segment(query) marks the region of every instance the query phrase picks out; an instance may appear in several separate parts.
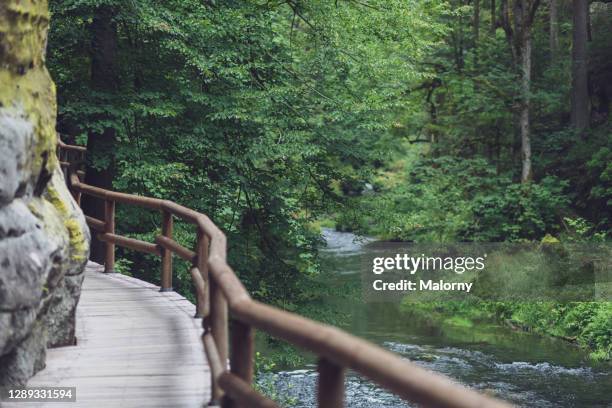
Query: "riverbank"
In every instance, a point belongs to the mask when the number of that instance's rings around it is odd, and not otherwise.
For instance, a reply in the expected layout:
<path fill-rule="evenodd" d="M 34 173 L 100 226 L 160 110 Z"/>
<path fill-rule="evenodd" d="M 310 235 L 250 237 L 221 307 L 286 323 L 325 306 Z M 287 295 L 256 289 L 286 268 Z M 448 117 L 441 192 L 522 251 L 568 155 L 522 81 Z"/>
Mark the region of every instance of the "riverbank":
<path fill-rule="evenodd" d="M 467 326 L 473 326 L 482 323 L 496 322 L 512 329 L 547 336 L 555 337 L 576 345 L 587 352 L 590 359 L 597 362 L 609 362 L 612 356 L 612 302 L 576 302 L 563 304 L 550 302 L 495 302 L 475 301 L 473 302 L 404 303 L 403 308 L 418 311 L 424 315 L 444 321 L 450 321 Z"/>

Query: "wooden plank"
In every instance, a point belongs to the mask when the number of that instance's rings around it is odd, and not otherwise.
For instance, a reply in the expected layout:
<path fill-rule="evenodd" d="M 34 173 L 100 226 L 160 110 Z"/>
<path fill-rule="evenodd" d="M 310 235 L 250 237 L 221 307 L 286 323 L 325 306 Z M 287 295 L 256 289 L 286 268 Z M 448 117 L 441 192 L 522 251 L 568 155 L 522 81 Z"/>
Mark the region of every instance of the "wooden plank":
<path fill-rule="evenodd" d="M 77 313 L 77 345 L 48 350 L 47 366 L 30 380 L 28 386 L 51 386 L 76 387 L 77 403 L 25 403 L 11 404 L 3 403 L 2 407 L 93 407 L 201 407 L 206 405 L 210 398 L 210 372 L 203 352 L 201 323 L 200 319 L 194 319 L 195 306 L 175 292 L 159 293 L 159 287 L 124 275 L 99 273 L 104 269 L 99 265 L 89 263 L 87 269 Z"/>

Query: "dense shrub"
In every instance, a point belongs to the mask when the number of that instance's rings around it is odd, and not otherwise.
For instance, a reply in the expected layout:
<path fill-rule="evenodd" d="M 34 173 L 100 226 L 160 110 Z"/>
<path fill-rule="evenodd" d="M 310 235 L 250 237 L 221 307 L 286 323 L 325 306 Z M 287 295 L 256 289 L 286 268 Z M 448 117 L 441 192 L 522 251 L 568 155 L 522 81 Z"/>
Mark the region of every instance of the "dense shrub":
<path fill-rule="evenodd" d="M 347 224 L 353 223 L 354 228 L 378 234 L 385 238 L 406 241 L 497 241 L 527 239 L 539 239 L 547 233 L 557 233 L 561 219 L 569 201 L 562 191 L 567 184 L 554 177 L 546 177 L 538 182 L 523 184 L 513 183 L 509 176 L 496 174 L 496 169 L 483 159 L 463 159 L 444 156 L 436 159 L 420 159 L 410 165 L 400 183 L 384 190 L 378 196 L 364 198 L 363 218 L 356 217 L 349 211 L 343 215 L 343 221 Z"/>

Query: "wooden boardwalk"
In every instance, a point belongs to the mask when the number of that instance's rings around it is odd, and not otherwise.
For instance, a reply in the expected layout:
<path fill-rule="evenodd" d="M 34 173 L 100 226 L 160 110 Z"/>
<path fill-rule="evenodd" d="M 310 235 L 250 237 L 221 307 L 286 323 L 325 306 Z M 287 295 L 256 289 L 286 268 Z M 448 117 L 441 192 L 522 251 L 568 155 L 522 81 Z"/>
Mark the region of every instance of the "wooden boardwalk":
<path fill-rule="evenodd" d="M 194 319 L 195 306 L 183 297 L 174 292 L 159 293 L 159 287 L 137 279 L 118 274 L 102 274 L 103 266 L 90 263 L 87 268 L 80 301 L 77 310 L 77 346 L 48 350 L 47 367 L 30 380 L 28 387 L 43 386 L 76 387 L 77 403 L 20 403 L 2 406 L 24 407 L 28 406 L 71 407 L 202 407 L 208 402 L 210 393 L 210 376 L 201 341 L 201 319 Z"/>
<path fill-rule="evenodd" d="M 340 330 L 254 300 L 227 262 L 227 238 L 208 216 L 171 201 L 107 190 L 84 183 L 70 163 L 69 151 L 76 152 L 83 157 L 86 147 L 66 145 L 59 141 L 60 155 L 71 193 L 79 204 L 83 195 L 103 200 L 105 206 L 104 219 L 87 217 L 87 223 L 106 244 L 105 269 L 111 272 L 115 266 L 115 245 L 162 257 L 160 279 L 164 289 L 170 289 L 173 275 L 172 256 L 176 255 L 190 263 L 192 283 L 199 299 L 200 313 L 207 316 L 207 333 L 203 336 L 205 356 L 211 367 L 205 364 L 199 337 L 201 319 L 191 319 L 196 308 L 175 293 L 159 294 L 155 286 L 120 275 L 101 275 L 90 266 L 78 312 L 78 346 L 51 352 L 47 369 L 35 377 L 31 385 L 53 385 L 76 386 L 78 405 L 92 407 L 172 407 L 203 406 L 209 399 L 210 379 L 215 380 L 212 390 L 217 401 L 224 392 L 223 405 L 234 406 L 237 402 L 246 407 L 277 407 L 276 403 L 259 393 L 253 386 L 256 329 L 318 355 L 318 407 L 344 407 L 345 371 L 352 369 L 406 400 L 442 408 L 504 408 L 510 405 L 457 385 L 447 378 L 434 374 L 383 349 Z M 153 243 L 119 235 L 115 231 L 115 207 L 119 203 L 160 211 L 162 230 Z M 173 222 L 175 218 L 195 226 L 197 240 L 192 250 L 173 240 Z M 228 325 L 232 315 L 230 340 Z"/>

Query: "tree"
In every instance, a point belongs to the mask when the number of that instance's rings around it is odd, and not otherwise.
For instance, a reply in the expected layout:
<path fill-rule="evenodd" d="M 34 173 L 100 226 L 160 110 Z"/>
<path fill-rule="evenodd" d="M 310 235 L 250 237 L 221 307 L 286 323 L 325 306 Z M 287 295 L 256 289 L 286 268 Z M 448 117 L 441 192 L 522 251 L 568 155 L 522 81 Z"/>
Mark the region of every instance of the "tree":
<path fill-rule="evenodd" d="M 558 5 L 558 0 L 550 0 L 549 5 L 549 44 L 551 55 L 551 59 L 554 60 L 557 54 L 559 46 L 559 28 Z"/>
<path fill-rule="evenodd" d="M 587 48 L 588 36 L 588 23 L 589 9 L 588 0 L 574 0 L 573 3 L 572 65 L 571 117 L 572 124 L 577 131 L 582 132 L 589 127 L 590 117 L 590 109 L 588 83 L 588 52 Z"/>
<path fill-rule="evenodd" d="M 502 0 L 502 25 L 512 51 L 513 59 L 520 72 L 520 100 L 518 112 L 518 123 L 521 145 L 521 182 L 527 182 L 531 180 L 532 176 L 531 147 L 530 118 L 530 110 L 531 98 L 530 94 L 532 59 L 532 27 L 537 9 L 540 4 L 540 0 Z M 512 8 L 508 3 L 512 1 Z"/>
<path fill-rule="evenodd" d="M 118 43 L 117 24 L 115 20 L 116 11 L 113 5 L 102 4 L 94 10 L 92 22 L 89 27 L 91 38 L 91 55 L 90 60 L 91 82 L 91 89 L 96 95 L 99 102 L 99 110 L 95 115 L 97 121 L 108 123 L 89 130 L 87 144 L 88 156 L 85 183 L 107 189 L 113 189 L 113 183 L 116 130 L 114 126 L 109 124 L 114 119 L 109 114 L 110 109 L 104 109 L 113 95 L 119 88 Z M 104 201 L 97 198 L 85 196 L 83 200 L 83 209 L 87 215 L 100 219 L 104 219 L 105 207 Z M 94 237 L 96 233 L 92 230 L 91 260 L 102 263 L 104 259 L 105 244 Z"/>

